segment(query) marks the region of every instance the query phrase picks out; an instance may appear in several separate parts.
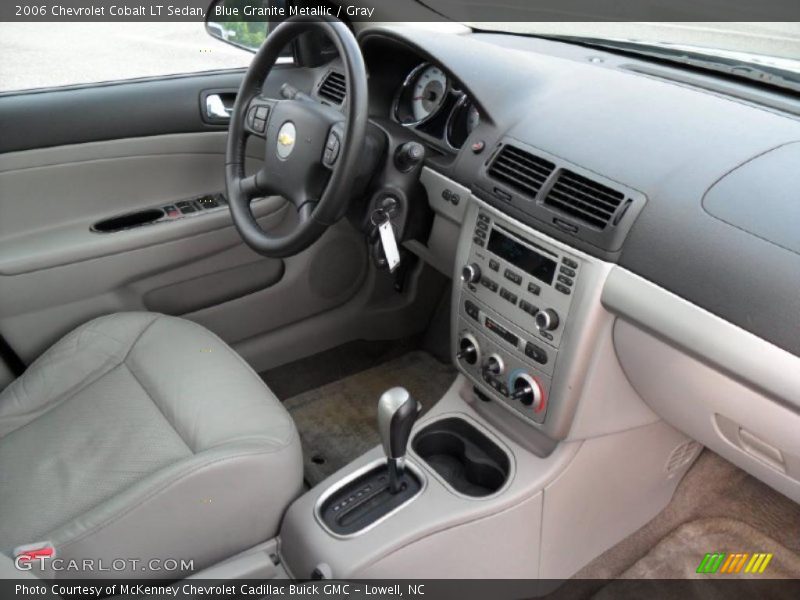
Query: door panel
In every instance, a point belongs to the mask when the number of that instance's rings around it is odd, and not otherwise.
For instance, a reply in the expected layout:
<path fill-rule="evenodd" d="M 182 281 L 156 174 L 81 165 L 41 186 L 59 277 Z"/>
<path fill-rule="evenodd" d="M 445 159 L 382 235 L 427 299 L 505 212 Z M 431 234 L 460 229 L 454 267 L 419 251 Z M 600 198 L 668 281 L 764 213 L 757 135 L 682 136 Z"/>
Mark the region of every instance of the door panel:
<path fill-rule="evenodd" d="M 188 134 L 67 146 L 43 151 L 36 150 L 0 155 L 0 274 L 14 275 L 103 256 L 197 234 L 230 225 L 230 221 L 225 210 L 110 234 L 99 234 L 90 230 L 99 220 L 145 208 L 161 206 L 202 194 L 224 189 L 223 169 L 226 133 L 214 133 Z M 274 199 L 257 204 L 259 214 L 274 213 L 282 204 Z M 251 170 L 263 149 L 252 146 L 249 152 Z"/>
<path fill-rule="evenodd" d="M 201 120 L 199 100 L 202 90 L 237 87 L 242 73 L 225 73 L 0 97 L 5 130 L 0 147 L 17 149 L 0 155 L 0 332 L 27 364 L 73 327 L 101 314 L 129 310 L 152 310 L 184 315 L 209 327 L 230 343 L 250 339 L 343 304 L 361 288 L 369 265 L 361 236 L 345 221 L 331 228 L 315 245 L 299 255 L 285 260 L 261 258 L 242 243 L 226 208 L 113 233 L 96 233 L 90 226 L 104 218 L 223 190 L 226 131 Z M 281 234 L 294 225 L 297 213 L 280 198 L 271 197 L 254 202 L 254 212 L 263 228 Z M 275 92 L 285 80 L 295 84 L 309 76 L 307 70 L 282 68 L 273 72 L 267 86 Z M 248 146 L 249 171 L 264 153 L 258 143 Z M 9 378 L 0 373 L 0 389 Z M 6 123 L 13 124 L 6 137 Z"/>
<path fill-rule="evenodd" d="M 185 75 L 40 90 L 22 94 L 0 94 L 0 111 L 3 134 L 0 138 L 0 153 L 97 141 L 180 133 L 227 130 L 226 125 L 208 123 L 201 116 L 201 96 L 205 90 L 238 89 L 245 71 L 226 71 L 201 74 Z M 300 89 L 309 89 L 318 74 L 313 70 L 296 68 L 291 65 L 276 65 L 263 88 L 272 97 L 278 97 L 280 86 L 287 80 Z"/>

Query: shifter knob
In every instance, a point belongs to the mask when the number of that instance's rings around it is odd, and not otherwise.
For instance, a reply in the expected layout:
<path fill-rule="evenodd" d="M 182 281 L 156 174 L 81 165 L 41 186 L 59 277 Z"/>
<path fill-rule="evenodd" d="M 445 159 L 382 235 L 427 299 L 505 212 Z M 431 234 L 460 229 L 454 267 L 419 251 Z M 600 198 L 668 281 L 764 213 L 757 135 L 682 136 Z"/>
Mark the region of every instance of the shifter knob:
<path fill-rule="evenodd" d="M 411 431 L 421 407 L 411 396 L 405 388 L 397 387 L 388 390 L 381 395 L 378 405 L 378 425 L 383 447 L 388 459 L 391 484 L 393 493 L 399 491 L 399 481 L 404 469 L 404 459 Z"/>

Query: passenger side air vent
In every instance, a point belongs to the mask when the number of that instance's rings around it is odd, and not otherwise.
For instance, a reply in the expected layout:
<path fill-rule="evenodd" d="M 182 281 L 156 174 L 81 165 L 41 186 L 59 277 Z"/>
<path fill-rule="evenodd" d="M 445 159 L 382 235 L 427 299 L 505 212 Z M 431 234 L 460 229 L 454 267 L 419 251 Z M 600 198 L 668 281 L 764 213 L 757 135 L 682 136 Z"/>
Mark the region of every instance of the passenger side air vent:
<path fill-rule="evenodd" d="M 344 75 L 335 71 L 330 71 L 325 78 L 318 90 L 318 95 L 323 98 L 337 105 L 342 104 L 346 97 L 346 80 Z"/>
<path fill-rule="evenodd" d="M 488 171 L 489 176 L 500 182 L 504 183 L 521 193 L 534 198 L 556 166 L 551 162 L 512 145 L 506 144 L 500 151 L 491 164 Z"/>
<path fill-rule="evenodd" d="M 625 194 L 568 170 L 564 169 L 559 173 L 558 177 L 545 198 L 544 204 L 583 222 L 602 230 L 606 227 L 625 198 Z"/>

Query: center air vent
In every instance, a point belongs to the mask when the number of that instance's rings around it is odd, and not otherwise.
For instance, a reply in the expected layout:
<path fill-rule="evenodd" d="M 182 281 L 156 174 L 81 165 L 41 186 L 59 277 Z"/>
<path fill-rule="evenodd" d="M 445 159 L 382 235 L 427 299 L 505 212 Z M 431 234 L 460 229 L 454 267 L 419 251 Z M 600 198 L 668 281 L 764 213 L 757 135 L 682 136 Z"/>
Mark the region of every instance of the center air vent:
<path fill-rule="evenodd" d="M 333 103 L 338 105 L 342 104 L 346 97 L 346 80 L 344 75 L 335 71 L 330 71 L 325 78 L 318 90 L 318 95 L 323 98 Z"/>
<path fill-rule="evenodd" d="M 577 219 L 602 230 L 606 227 L 625 198 L 623 193 L 606 186 L 564 168 L 561 172 L 544 200 L 544 204 Z"/>
<path fill-rule="evenodd" d="M 534 198 L 555 168 L 553 163 L 514 146 L 506 144 L 492 162 L 488 172 L 491 177 L 513 188 L 519 192 Z"/>

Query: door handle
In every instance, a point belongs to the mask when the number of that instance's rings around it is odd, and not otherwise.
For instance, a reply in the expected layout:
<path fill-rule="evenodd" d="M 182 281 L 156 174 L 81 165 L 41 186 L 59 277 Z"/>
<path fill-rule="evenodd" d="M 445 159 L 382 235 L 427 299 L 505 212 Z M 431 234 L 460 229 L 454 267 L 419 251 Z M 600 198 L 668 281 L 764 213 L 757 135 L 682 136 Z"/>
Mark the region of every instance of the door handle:
<path fill-rule="evenodd" d="M 220 94 L 209 94 L 206 98 L 205 104 L 206 116 L 211 119 L 218 120 L 224 119 L 229 120 L 233 109 L 226 107 Z"/>

